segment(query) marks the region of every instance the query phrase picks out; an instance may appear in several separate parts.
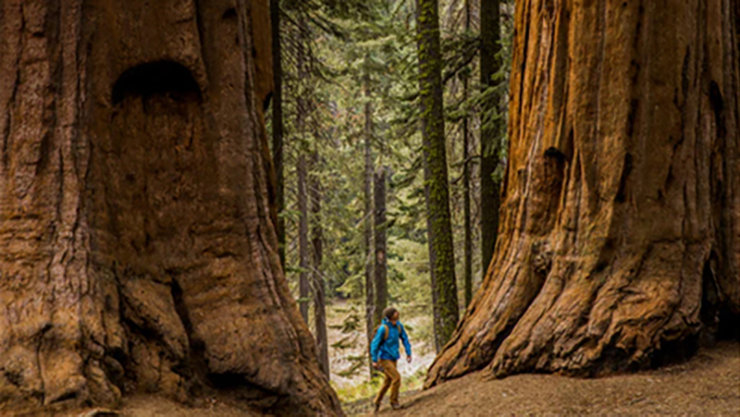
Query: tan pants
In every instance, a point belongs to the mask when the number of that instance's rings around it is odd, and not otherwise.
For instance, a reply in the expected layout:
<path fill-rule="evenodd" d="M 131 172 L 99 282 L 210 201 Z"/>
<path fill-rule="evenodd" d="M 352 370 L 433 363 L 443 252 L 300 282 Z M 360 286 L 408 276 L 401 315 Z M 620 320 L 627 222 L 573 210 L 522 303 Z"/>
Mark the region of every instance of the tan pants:
<path fill-rule="evenodd" d="M 375 399 L 375 403 L 377 404 L 381 403 L 382 399 L 389 388 L 391 389 L 390 400 L 392 404 L 398 404 L 399 398 L 399 392 L 401 381 L 401 376 L 397 370 L 396 361 L 380 359 L 378 362 L 383 369 L 385 376 L 382 386 Z"/>

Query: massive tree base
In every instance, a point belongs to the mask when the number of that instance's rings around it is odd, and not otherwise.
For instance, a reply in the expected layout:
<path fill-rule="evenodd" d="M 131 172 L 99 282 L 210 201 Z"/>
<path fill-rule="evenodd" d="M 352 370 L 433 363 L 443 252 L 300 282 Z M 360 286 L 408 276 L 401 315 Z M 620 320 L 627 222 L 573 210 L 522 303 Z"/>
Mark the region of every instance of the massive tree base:
<path fill-rule="evenodd" d="M 269 177 L 270 170 L 262 110 L 271 88 L 268 1 L 160 1 L 0 0 L 0 315 L 0 409 L 2 413 L 28 410 L 45 411 L 89 405 L 116 406 L 124 395 L 147 392 L 187 401 L 206 395 L 221 395 L 271 413 L 286 415 L 342 415 L 337 399 L 318 367 L 313 341 L 291 298 L 280 265 Z"/>
<path fill-rule="evenodd" d="M 740 162 L 738 54 L 740 3 L 734 0 L 684 1 L 526 1 L 517 2 L 509 131 L 510 147 L 497 249 L 485 280 L 452 338 L 430 368 L 426 387 L 483 367 L 500 376 L 523 372 L 556 372 L 580 375 L 595 375 L 655 365 L 693 351 L 699 338 L 736 327 L 740 316 Z"/>

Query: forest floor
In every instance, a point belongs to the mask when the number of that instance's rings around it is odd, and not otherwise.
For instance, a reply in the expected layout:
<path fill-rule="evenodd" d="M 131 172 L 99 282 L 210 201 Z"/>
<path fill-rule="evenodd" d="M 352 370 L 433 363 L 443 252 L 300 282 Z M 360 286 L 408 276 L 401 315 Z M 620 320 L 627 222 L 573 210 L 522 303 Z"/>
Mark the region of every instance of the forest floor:
<path fill-rule="evenodd" d="M 400 397 L 404 409 L 391 411 L 386 398 L 379 415 L 403 417 L 470 416 L 574 416 L 585 415 L 634 416 L 657 415 L 686 416 L 740 416 L 740 342 L 723 342 L 711 348 L 701 350 L 689 361 L 645 372 L 590 379 L 573 378 L 554 375 L 531 374 L 517 375 L 502 379 L 492 379 L 482 372 L 474 373 L 445 383 L 425 391 L 407 392 Z M 371 401 L 367 399 L 345 405 L 345 412 L 351 417 L 370 413 Z"/>
<path fill-rule="evenodd" d="M 502 379 L 491 379 L 480 371 L 424 391 L 407 391 L 401 395 L 403 410 L 391 411 L 386 399 L 379 415 L 398 417 L 486 416 L 569 416 L 592 415 L 627 416 L 667 415 L 672 416 L 740 416 L 740 342 L 722 342 L 714 347 L 700 350 L 690 361 L 644 372 L 591 379 L 572 378 L 554 375 L 517 375 Z M 207 400 L 199 407 L 190 407 L 158 397 L 142 396 L 128 399 L 121 409 L 107 413 L 102 410 L 88 410 L 71 414 L 59 413 L 58 417 L 96 416 L 151 417 L 255 417 L 259 415 L 228 402 L 215 399 Z M 366 399 L 343 404 L 348 416 L 369 415 L 372 400 Z"/>

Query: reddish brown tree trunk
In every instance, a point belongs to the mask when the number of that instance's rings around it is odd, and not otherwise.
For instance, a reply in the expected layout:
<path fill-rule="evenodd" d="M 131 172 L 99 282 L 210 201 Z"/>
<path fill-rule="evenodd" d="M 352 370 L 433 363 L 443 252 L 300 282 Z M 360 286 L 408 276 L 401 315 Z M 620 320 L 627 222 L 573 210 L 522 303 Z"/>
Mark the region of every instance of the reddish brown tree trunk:
<path fill-rule="evenodd" d="M 338 401 L 316 363 L 315 345 L 290 296 L 279 261 L 274 207 L 269 204 L 271 166 L 262 110 L 271 87 L 269 14 L 266 0 L 233 3 L 229 1 L 83 1 L 7 0 L 0 2 L 0 303 L 0 410 L 38 410 L 92 404 L 114 405 L 128 393 L 151 392 L 183 400 L 223 393 L 279 415 L 341 414 Z"/>
<path fill-rule="evenodd" d="M 510 148 L 497 250 L 485 281 L 451 340 L 430 369 L 426 386 L 484 367 L 500 376 L 527 370 L 592 375 L 659 364 L 671 354 L 692 352 L 699 333 L 740 315 L 740 136 L 738 132 L 738 2 L 733 0 L 685 1 L 599 1 L 584 2 L 527 0 L 517 3 L 509 128 Z"/>

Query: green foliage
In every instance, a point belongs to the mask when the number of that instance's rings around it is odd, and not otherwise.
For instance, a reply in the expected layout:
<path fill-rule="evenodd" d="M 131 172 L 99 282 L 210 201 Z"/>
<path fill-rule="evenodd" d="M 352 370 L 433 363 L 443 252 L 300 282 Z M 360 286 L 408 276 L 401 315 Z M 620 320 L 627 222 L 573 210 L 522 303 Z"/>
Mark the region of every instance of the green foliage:
<path fill-rule="evenodd" d="M 319 152 L 319 161 L 309 166 L 310 176 L 319 180 L 322 195 L 321 213 L 308 215 L 322 225 L 323 243 L 323 261 L 319 268 L 326 284 L 326 299 L 349 299 L 354 307 L 342 312 L 342 338 L 331 342 L 331 349 L 345 351 L 356 342 L 350 334 L 364 331 L 364 279 L 366 261 L 363 246 L 364 197 L 363 192 L 364 161 L 363 156 L 365 85 L 369 87 L 374 123 L 372 142 L 374 166 L 385 165 L 390 168 L 387 196 L 387 251 L 390 303 L 417 310 L 415 314 L 432 316 L 432 304 L 423 175 L 418 51 L 416 33 L 416 0 L 283 0 L 282 5 L 283 86 L 285 189 L 286 209 L 280 214 L 286 221 L 286 274 L 293 288 L 299 275 L 297 238 L 299 214 L 296 202 L 296 162 L 300 154 Z M 479 109 L 495 94 L 506 96 L 511 38 L 511 5 L 505 5 L 503 15 L 504 29 L 501 53 L 504 66 L 494 77 L 496 85 L 484 91 L 480 89 L 477 61 L 479 41 L 475 20 L 468 31 L 463 24 L 465 0 L 440 0 L 441 63 L 444 100 L 444 137 L 448 159 L 454 252 L 449 255 L 462 260 L 462 171 L 466 164 L 475 169 L 478 156 L 476 150 L 468 162 L 462 159 L 461 125 L 465 119 L 469 122 L 471 149 L 477 149 L 479 127 L 507 117 L 495 110 L 480 117 Z M 429 326 L 412 326 L 414 339 L 433 341 L 430 319 Z M 369 393 L 373 384 L 339 393 L 343 399 Z M 363 362 L 359 357 L 356 365 L 341 370 L 345 375 L 364 374 Z M 478 0 L 470 0 L 472 17 L 477 16 Z M 481 265 L 478 259 L 472 276 L 480 276 Z M 455 274 L 462 278 L 462 262 L 457 262 Z M 468 82 L 468 94 L 463 94 L 463 81 Z M 505 132 L 501 132 L 500 143 L 505 144 Z M 474 208 L 473 224 L 477 225 L 477 212 Z"/>

